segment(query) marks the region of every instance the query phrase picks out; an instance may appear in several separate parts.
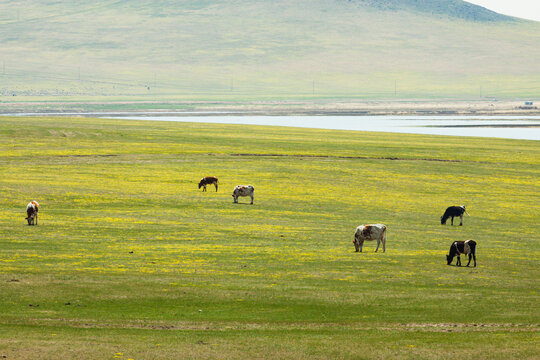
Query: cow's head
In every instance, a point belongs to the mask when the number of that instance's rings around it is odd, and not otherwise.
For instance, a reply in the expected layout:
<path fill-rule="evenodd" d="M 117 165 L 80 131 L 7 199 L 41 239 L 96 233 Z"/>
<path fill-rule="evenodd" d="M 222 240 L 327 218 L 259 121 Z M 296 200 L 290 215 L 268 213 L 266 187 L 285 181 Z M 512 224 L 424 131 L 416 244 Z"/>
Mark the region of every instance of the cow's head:
<path fill-rule="evenodd" d="M 203 179 L 199 182 L 198 186 L 199 190 L 204 184 L 204 179 Z"/>
<path fill-rule="evenodd" d="M 355 238 L 353 241 L 354 247 L 355 245 L 356 252 L 359 252 L 360 249 L 358 240 Z"/>
<path fill-rule="evenodd" d="M 34 216 L 33 214 L 25 218 L 27 220 L 28 224 L 29 225 L 33 225 L 34 221 Z"/>
<path fill-rule="evenodd" d="M 447 265 L 450 265 L 453 259 L 453 258 L 454 257 L 449 254 L 446 255 L 447 261 Z"/>
<path fill-rule="evenodd" d="M 441 218 L 441 223 L 442 225 L 446 224 L 446 220 L 448 219 L 443 216 L 441 216 L 440 220 Z"/>

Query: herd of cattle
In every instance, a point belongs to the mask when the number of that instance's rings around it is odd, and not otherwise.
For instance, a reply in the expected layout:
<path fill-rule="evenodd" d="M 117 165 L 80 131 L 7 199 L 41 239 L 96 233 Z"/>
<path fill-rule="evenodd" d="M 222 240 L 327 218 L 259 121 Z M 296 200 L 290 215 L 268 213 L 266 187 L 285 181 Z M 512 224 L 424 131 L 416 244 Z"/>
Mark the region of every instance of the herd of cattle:
<path fill-rule="evenodd" d="M 377 246 L 375 252 L 377 252 L 381 243 L 385 253 L 386 237 L 387 226 L 383 224 L 367 224 L 358 226 L 355 231 L 353 243 L 357 252 L 362 252 L 363 245 L 365 241 L 377 241 Z M 448 255 L 446 255 L 448 265 L 452 264 L 453 258 L 457 256 L 456 266 L 461 266 L 460 255 L 465 255 L 469 257 L 469 263 L 465 266 L 469 266 L 471 259 L 474 259 L 474 267 L 476 267 L 476 242 L 472 240 L 465 241 L 456 241 L 452 243 Z M 454 217 L 460 217 L 460 226 L 463 226 L 463 214 L 469 215 L 466 211 L 465 206 L 449 206 L 441 217 L 441 224 L 446 224 L 447 219 L 451 218 L 451 224 L 453 225 Z M 250 197 L 253 205 L 254 195 L 254 187 L 251 185 L 237 185 L 233 190 L 234 203 L 238 203 L 238 197 Z M 36 201 L 31 201 L 27 206 L 26 210 L 28 225 L 37 225 L 37 221 L 39 205 Z M 199 183 L 199 190 L 202 186 L 204 193 L 207 185 L 214 185 L 217 193 L 218 189 L 218 177 L 203 177 Z"/>

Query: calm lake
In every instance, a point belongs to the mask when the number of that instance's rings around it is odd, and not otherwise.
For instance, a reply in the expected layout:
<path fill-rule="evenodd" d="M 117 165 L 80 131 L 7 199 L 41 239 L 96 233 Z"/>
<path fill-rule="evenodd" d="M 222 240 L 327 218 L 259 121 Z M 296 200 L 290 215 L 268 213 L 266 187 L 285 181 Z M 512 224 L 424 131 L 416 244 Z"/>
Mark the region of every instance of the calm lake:
<path fill-rule="evenodd" d="M 109 118 L 117 118 L 138 120 L 215 123 L 228 124 L 240 124 L 263 125 L 328 129 L 424 134 L 485 137 L 533 140 L 540 140 L 540 116 L 498 116 L 494 117 L 482 116 L 334 116 L 242 116 L 211 114 L 205 114 L 205 116 L 188 115 L 178 116 L 128 116 L 124 115 L 114 116 L 103 116 Z"/>
<path fill-rule="evenodd" d="M 186 113 L 179 114 L 148 113 L 137 115 L 114 113 L 95 113 L 30 113 L 2 114 L 6 116 L 82 116 L 119 119 L 157 121 L 189 122 L 260 125 L 345 130 L 441 135 L 506 138 L 511 139 L 540 140 L 540 116 L 398 116 L 267 116 L 233 115 L 214 113 Z"/>

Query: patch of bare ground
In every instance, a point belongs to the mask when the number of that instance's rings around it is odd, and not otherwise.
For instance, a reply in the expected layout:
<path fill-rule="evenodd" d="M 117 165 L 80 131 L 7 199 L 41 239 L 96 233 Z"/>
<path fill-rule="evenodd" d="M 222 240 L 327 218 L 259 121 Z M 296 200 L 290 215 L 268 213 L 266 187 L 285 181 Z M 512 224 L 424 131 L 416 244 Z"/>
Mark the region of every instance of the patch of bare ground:
<path fill-rule="evenodd" d="M 457 332 L 480 331 L 499 331 L 522 332 L 536 332 L 540 331 L 540 324 L 525 324 L 503 323 L 401 323 L 391 329 L 399 329 L 407 331 L 445 332 Z"/>
<path fill-rule="evenodd" d="M 56 155 L 56 157 L 64 157 L 83 158 L 102 157 L 115 157 L 120 155 L 114 154 L 71 154 L 69 155 Z"/>
<path fill-rule="evenodd" d="M 431 158 L 414 158 L 392 157 L 379 157 L 359 156 L 325 155 L 297 154 L 289 154 L 269 153 L 265 154 L 257 153 L 240 153 L 220 154 L 208 153 L 207 156 L 212 156 L 221 155 L 237 157 L 275 157 L 292 158 L 327 159 L 358 160 L 377 160 L 400 161 L 416 161 L 439 162 L 462 163 L 488 163 L 486 162 L 480 161 L 453 159 Z M 69 159 L 82 159 L 117 158 L 115 159 L 128 158 L 131 163 L 135 157 L 139 161 L 145 161 L 153 157 L 153 154 L 68 154 L 64 155 L 52 155 L 48 158 Z M 184 154 L 170 154 L 173 155 L 186 155 Z M 11 157 L 4 157 L 7 159 L 11 159 Z"/>
<path fill-rule="evenodd" d="M 320 155 L 298 154 L 267 154 L 245 153 L 231 153 L 230 156 L 260 157 L 280 157 L 303 158 L 319 158 L 323 159 L 327 158 L 332 159 L 343 159 L 376 160 L 408 161 L 421 161 L 444 162 L 454 162 L 458 163 L 462 162 L 477 163 L 477 161 L 463 160 L 452 159 L 430 158 L 411 158 L 389 157 L 375 157 L 353 156 L 342 156 Z"/>
<path fill-rule="evenodd" d="M 73 328 L 104 329 L 125 329 L 201 331 L 262 330 L 298 330 L 321 329 L 338 329 L 361 330 L 427 332 L 469 332 L 473 331 L 484 332 L 498 331 L 513 332 L 540 332 L 540 324 L 494 323 L 376 323 L 354 323 L 350 324 L 334 323 L 277 323 L 256 323 L 228 322 L 224 323 L 214 322 L 188 322 L 176 321 L 172 322 L 156 321 L 137 321 L 107 322 L 95 320 L 52 318 L 34 318 L 25 322 L 45 326 L 67 326 Z"/>

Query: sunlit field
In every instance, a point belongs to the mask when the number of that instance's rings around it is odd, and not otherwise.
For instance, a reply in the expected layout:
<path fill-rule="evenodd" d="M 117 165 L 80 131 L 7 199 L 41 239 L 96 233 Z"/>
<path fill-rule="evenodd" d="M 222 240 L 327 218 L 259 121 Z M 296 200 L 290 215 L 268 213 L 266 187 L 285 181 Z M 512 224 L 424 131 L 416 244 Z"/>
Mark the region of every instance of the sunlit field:
<path fill-rule="evenodd" d="M 300 358 L 477 359 L 538 358 L 540 324 L 539 297 L 540 142 L 336 131 L 289 128 L 69 118 L 0 118 L 0 355 L 10 359 L 295 359 Z M 376 243 L 365 243 L 364 253 L 355 253 L 352 241 L 356 226 L 367 223 L 385 223 L 388 227 L 386 252 L 374 253 Z M 477 241 L 477 268 L 447 266 L 445 255 L 453 241 L 469 239 Z M 470 214 L 462 227 L 439 224 L 446 206 L 465 204 Z M 233 205 L 232 188 L 240 183 L 255 185 L 254 206 L 245 198 Z M 39 225 L 27 226 L 25 208 L 30 199 L 40 202 Z M 203 194 L 196 185 L 206 174 L 220 177 L 218 193 L 212 185 Z"/>

